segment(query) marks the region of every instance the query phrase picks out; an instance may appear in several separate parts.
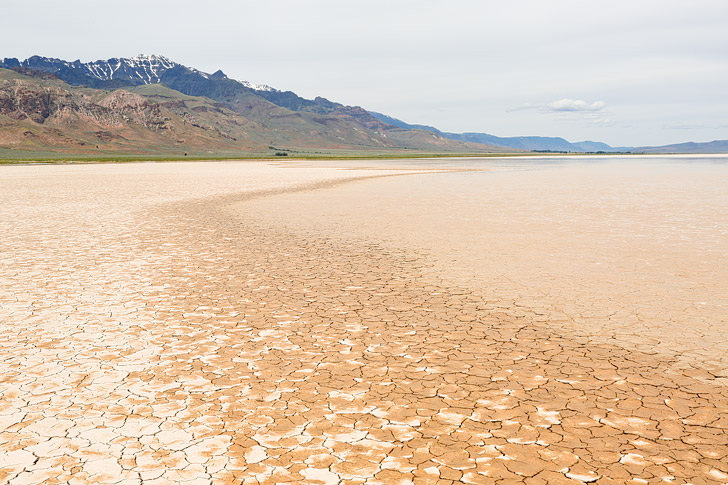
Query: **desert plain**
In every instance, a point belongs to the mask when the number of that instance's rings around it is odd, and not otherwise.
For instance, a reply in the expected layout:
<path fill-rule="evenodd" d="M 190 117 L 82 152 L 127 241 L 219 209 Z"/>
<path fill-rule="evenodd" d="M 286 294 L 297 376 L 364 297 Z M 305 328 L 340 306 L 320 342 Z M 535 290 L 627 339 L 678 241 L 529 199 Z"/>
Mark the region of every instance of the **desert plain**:
<path fill-rule="evenodd" d="M 569 159 L 228 162 L 152 163 L 0 166 L 0 481 L 10 483 L 336 483 L 728 484 L 728 217 L 728 159 L 718 157 Z"/>

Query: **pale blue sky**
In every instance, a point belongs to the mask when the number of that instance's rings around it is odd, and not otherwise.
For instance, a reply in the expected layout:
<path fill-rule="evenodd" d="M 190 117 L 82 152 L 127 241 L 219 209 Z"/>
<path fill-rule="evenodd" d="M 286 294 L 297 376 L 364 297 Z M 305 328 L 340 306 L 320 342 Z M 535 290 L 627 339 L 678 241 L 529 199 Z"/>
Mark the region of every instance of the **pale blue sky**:
<path fill-rule="evenodd" d="M 231 77 L 293 91 L 310 98 L 320 95 L 346 104 L 358 105 L 415 123 L 430 124 L 447 131 L 475 131 L 504 136 L 527 135 L 562 136 L 571 141 L 597 140 L 616 145 L 654 145 L 695 140 L 728 139 L 728 2 L 721 0 L 614 0 L 607 2 L 586 0 L 442 1 L 419 0 L 357 1 L 329 0 L 216 1 L 194 2 L 157 0 L 116 2 L 78 1 L 14 2 L 3 6 L 0 57 L 24 58 L 35 54 L 72 60 L 91 60 L 155 53 L 210 73 L 220 68 Z"/>

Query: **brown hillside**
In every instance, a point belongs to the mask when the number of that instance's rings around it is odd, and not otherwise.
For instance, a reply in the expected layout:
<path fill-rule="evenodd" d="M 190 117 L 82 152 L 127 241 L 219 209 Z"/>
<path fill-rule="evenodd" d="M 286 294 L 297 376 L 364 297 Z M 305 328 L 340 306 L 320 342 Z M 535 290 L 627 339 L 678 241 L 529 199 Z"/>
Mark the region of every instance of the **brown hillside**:
<path fill-rule="evenodd" d="M 36 151 L 60 151 L 68 153 L 142 153 L 157 154 L 208 153 L 266 153 L 272 150 L 301 151 L 329 150 L 336 151 L 358 151 L 492 152 L 501 150 L 484 145 L 450 140 L 432 133 L 418 130 L 404 130 L 377 120 L 359 107 L 340 107 L 328 113 L 293 111 L 276 105 L 251 92 L 223 102 L 183 94 L 159 84 L 110 91 L 70 86 L 50 76 L 32 77 L 20 72 L 0 69 L 0 148 Z"/>

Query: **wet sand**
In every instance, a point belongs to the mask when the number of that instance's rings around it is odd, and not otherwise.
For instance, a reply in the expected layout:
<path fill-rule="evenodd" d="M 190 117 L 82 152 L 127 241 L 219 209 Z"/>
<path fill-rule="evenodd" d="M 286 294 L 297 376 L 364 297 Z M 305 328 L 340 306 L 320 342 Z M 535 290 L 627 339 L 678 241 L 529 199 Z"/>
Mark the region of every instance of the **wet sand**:
<path fill-rule="evenodd" d="M 619 338 L 603 338 L 604 329 L 620 328 L 620 311 L 629 312 L 633 301 L 611 292 L 615 323 L 598 323 L 600 316 L 567 320 L 553 307 L 553 294 L 536 298 L 517 281 L 500 289 L 486 283 L 517 262 L 519 236 L 496 244 L 506 251 L 491 273 L 472 272 L 479 260 L 463 260 L 462 249 L 448 252 L 448 245 L 430 244 L 406 212 L 428 192 L 402 188 L 461 174 L 411 174 L 423 166 L 408 166 L 407 175 L 331 186 L 337 180 L 387 174 L 384 170 L 340 170 L 292 164 L 280 168 L 258 163 L 214 163 L 206 164 L 143 164 L 52 167 L 0 167 L 0 242 L 0 480 L 12 482 L 149 483 L 557 483 L 725 483 L 728 479 L 728 390 L 718 373 L 722 360 L 710 356 L 687 365 L 675 338 L 656 350 L 631 333 L 613 331 Z M 561 284 L 568 301 L 579 302 L 591 277 Z M 384 187 L 399 187 L 397 210 L 381 218 L 375 200 L 390 208 Z M 361 191 L 368 195 L 368 208 L 349 213 Z M 408 228 L 404 239 L 382 224 Z M 428 207 L 428 219 L 439 221 L 438 207 Z M 704 328 L 707 336 L 720 324 L 712 319 Z M 280 193 L 293 186 L 318 190 Z M 721 240 L 713 247 L 721 257 Z"/>

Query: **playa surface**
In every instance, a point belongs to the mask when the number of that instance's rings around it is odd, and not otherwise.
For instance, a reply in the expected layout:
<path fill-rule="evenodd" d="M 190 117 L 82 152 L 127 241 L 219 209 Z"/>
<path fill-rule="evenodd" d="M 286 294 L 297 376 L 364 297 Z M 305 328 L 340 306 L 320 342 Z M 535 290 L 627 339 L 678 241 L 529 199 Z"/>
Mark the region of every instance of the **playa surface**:
<path fill-rule="evenodd" d="M 240 206 L 240 211 L 312 238 L 315 234 L 346 241 L 372 242 L 423 254 L 433 266 L 430 275 L 435 281 L 472 287 L 508 308 L 534 311 L 548 315 L 551 326 L 560 322 L 595 339 L 645 351 L 669 352 L 685 363 L 714 364 L 716 373 L 728 377 L 728 250 L 728 157 L 663 157 L 613 157 L 471 162 L 439 166 L 464 171 L 396 177 L 348 184 L 322 190 L 258 199 Z M 411 162 L 410 168 L 432 166 L 424 163 Z"/>
<path fill-rule="evenodd" d="M 308 162 L 277 164 L 242 162 L 0 167 L 0 482 L 165 483 L 649 483 L 727 483 L 728 475 L 728 392 L 725 357 L 727 221 L 725 192 L 728 170 L 718 162 L 568 164 L 525 161 Z"/>

